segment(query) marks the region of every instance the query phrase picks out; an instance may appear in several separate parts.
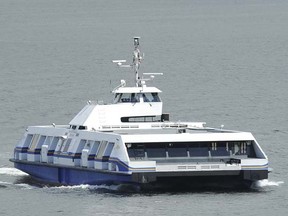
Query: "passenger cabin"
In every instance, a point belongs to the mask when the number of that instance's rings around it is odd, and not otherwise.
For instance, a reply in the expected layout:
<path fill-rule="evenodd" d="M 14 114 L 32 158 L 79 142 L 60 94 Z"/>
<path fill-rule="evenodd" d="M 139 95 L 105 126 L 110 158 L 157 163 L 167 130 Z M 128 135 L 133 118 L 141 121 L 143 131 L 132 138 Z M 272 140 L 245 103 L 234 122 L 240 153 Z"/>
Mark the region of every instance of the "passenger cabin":
<path fill-rule="evenodd" d="M 159 142 L 126 143 L 128 153 L 130 160 L 157 160 L 158 162 L 162 160 L 168 161 L 170 159 L 178 159 L 182 158 L 200 160 L 209 159 L 210 162 L 213 159 L 219 159 L 242 158 L 257 158 L 254 148 L 255 145 L 253 140 L 247 140 L 243 141 L 239 141 L 205 142 Z"/>

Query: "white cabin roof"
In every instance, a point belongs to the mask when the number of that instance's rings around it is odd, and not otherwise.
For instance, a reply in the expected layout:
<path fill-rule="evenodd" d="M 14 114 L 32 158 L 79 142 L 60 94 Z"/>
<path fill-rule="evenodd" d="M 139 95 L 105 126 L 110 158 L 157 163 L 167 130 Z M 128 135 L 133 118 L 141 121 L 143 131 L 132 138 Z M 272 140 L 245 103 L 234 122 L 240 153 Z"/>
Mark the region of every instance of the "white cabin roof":
<path fill-rule="evenodd" d="M 121 87 L 116 89 L 111 92 L 115 94 L 118 93 L 158 93 L 162 92 L 162 91 L 155 87 L 151 87 L 144 86 L 140 87 Z"/>

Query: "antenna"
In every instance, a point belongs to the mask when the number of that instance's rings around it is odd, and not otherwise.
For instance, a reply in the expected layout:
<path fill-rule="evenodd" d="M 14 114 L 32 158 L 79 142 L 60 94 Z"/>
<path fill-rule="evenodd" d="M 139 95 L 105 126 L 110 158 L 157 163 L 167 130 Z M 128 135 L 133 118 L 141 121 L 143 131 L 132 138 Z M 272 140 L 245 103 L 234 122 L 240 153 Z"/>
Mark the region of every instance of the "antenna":
<path fill-rule="evenodd" d="M 123 63 L 126 63 L 126 60 L 114 60 L 111 62 L 115 63 L 120 67 L 131 67 L 131 65 L 123 65 Z"/>
<path fill-rule="evenodd" d="M 163 75 L 163 73 L 143 73 L 143 77 L 141 78 L 139 78 L 140 81 L 143 86 L 145 83 L 145 81 L 149 81 L 154 79 L 155 77 L 155 75 Z M 148 77 L 144 77 L 145 76 L 150 76 Z"/>

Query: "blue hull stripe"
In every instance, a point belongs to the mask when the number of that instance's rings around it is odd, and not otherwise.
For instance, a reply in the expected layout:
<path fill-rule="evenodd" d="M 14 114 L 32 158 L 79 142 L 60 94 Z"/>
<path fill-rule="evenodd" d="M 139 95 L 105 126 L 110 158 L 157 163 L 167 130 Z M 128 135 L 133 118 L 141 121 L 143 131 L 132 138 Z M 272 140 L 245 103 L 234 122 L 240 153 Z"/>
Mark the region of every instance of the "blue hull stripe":
<path fill-rule="evenodd" d="M 57 183 L 67 185 L 92 184 L 90 185 L 107 184 L 132 183 L 133 183 L 131 175 L 123 174 L 118 174 L 111 172 L 106 171 L 106 172 L 81 168 L 60 167 L 54 166 L 47 166 L 47 164 L 43 165 L 39 164 L 23 163 L 14 161 L 15 168 L 19 169 L 27 173 L 33 177 L 40 180 L 51 183 Z"/>

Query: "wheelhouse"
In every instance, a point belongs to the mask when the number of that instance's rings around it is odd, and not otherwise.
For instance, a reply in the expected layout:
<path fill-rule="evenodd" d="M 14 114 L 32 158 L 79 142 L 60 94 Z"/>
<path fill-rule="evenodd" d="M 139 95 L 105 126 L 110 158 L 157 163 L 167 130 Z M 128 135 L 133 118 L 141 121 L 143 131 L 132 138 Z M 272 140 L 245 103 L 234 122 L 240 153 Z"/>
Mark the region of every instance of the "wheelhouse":
<path fill-rule="evenodd" d="M 158 92 L 148 92 L 146 93 L 116 93 L 114 99 L 114 104 L 117 103 L 137 103 L 142 102 L 140 103 L 147 102 L 161 102 L 161 100 L 158 94 Z"/>

